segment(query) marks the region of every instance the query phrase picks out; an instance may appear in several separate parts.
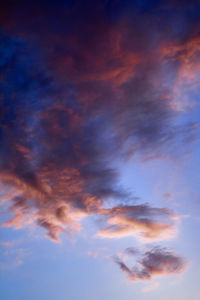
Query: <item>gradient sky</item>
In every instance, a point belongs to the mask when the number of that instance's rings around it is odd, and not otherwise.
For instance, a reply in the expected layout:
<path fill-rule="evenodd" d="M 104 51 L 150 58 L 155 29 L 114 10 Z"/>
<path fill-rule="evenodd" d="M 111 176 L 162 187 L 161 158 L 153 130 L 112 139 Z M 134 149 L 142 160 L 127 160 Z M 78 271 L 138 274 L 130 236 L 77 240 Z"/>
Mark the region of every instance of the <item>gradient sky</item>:
<path fill-rule="evenodd" d="M 186 0 L 151 1 L 143 0 L 99 0 L 15 1 L 7 0 L 0 6 L 0 208 L 1 215 L 0 270 L 0 300 L 133 300 L 199 300 L 200 256 L 199 232 L 200 228 L 200 197 L 199 193 L 200 177 L 200 106 L 199 101 L 200 83 L 200 1 Z"/>

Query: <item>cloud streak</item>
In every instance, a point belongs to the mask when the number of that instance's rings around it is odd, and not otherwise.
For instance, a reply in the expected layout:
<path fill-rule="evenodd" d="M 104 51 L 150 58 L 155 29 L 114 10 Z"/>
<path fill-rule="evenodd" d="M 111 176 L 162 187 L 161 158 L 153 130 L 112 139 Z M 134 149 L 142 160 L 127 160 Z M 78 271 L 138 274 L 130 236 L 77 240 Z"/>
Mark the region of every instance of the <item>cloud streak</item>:
<path fill-rule="evenodd" d="M 174 223 L 170 222 L 170 218 L 173 214 L 168 209 L 162 208 L 153 208 L 146 205 L 130 205 L 128 206 L 115 207 L 112 209 L 103 210 L 102 214 L 106 215 L 106 222 L 110 225 L 98 231 L 98 236 L 102 237 L 111 238 L 119 238 L 125 236 L 137 236 L 142 239 L 147 241 L 160 240 L 168 238 L 173 236 L 175 232 Z M 156 217 L 160 219 L 164 219 L 163 221 L 157 220 L 156 221 Z"/>

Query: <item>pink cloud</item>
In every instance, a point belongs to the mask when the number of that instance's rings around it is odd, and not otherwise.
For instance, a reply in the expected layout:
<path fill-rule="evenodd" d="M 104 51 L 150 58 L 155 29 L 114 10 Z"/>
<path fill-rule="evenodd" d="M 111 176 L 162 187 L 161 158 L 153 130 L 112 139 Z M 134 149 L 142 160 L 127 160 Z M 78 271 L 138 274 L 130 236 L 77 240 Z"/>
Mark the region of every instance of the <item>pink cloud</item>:
<path fill-rule="evenodd" d="M 176 231 L 174 224 L 171 219 L 172 219 L 173 213 L 165 209 L 153 208 L 146 205 L 133 205 L 131 206 L 123 206 L 115 207 L 109 210 L 101 210 L 101 214 L 105 214 L 106 218 L 106 223 L 108 226 L 98 231 L 97 236 L 104 238 L 120 238 L 126 236 L 135 236 L 143 240 L 149 241 L 160 240 L 171 238 L 175 235 Z"/>

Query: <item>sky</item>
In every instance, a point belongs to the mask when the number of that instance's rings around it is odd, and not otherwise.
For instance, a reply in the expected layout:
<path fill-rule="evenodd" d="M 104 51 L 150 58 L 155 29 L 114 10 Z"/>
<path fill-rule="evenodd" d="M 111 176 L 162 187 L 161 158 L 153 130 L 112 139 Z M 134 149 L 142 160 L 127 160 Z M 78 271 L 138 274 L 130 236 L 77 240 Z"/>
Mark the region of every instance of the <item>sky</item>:
<path fill-rule="evenodd" d="M 200 197 L 199 193 L 200 175 L 200 105 L 199 101 L 200 83 L 200 1 L 196 0 L 94 0 L 20 1 L 8 0 L 1 4 L 0 15 L 0 247 L 0 299 L 5 300 L 133 300 L 199 300 L 200 254 L 199 232 L 200 228 Z"/>

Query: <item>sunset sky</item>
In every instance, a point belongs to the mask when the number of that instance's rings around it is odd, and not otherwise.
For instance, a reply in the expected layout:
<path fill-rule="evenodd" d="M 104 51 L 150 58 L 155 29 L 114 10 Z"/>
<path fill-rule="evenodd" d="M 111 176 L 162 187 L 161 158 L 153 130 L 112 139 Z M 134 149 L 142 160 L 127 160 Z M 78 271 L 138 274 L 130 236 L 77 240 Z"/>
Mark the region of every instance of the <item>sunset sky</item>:
<path fill-rule="evenodd" d="M 0 240 L 0 300 L 191 300 L 200 300 L 200 244 L 199 240 L 200 224 L 200 101 L 200 0 L 58 0 L 15 1 L 7 0 L 0 7 L 0 213 L 1 217 Z"/>

